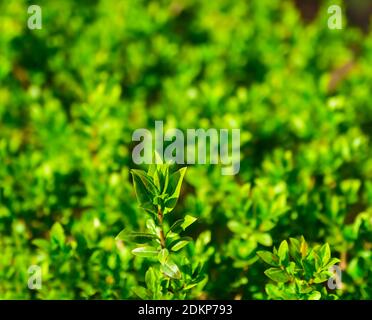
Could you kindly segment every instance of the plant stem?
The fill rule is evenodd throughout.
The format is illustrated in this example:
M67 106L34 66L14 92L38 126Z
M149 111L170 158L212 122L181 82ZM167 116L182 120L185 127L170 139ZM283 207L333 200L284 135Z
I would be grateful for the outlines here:
M165 248L165 237L163 227L163 214L161 209L159 206L158 211L158 220L160 228L160 239L161 247L164 248Z
M346 270L347 264L347 253L346 251L342 251L341 254L340 261L341 259L340 264L340 266L342 270Z

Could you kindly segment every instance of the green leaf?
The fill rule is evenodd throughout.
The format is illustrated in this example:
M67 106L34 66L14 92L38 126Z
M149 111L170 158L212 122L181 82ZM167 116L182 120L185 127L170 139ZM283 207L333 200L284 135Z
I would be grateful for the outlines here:
M153 234L157 234L156 226L154 220L152 219L148 219L146 222L146 228Z
M139 247L132 250L132 253L137 256L142 257L152 257L157 256L159 252L160 251L155 248L150 246L142 246L144 247Z
M276 284L275 284L270 283L265 286L265 290L270 299L283 299L283 294L282 290L280 290Z
M184 223L185 219L178 219L178 220L174 222L170 228L167 233L171 232L178 233L182 231L183 230L182 225Z
M48 251L49 249L49 245L50 245L49 241L48 241L44 239L36 239L32 241L33 244L39 248L45 251Z
M146 171L133 169L131 170L132 176L136 176L141 181L142 185L152 196L160 194L158 189L155 185L151 176L147 175Z
M143 244L148 243L157 239L159 238L154 234L147 233L133 232L129 232L129 233L124 229L117 235L116 239L130 242L134 243Z
M255 234L255 239L256 237L257 242L265 246L272 246L272 238L270 234L266 233L257 233L259 234Z
M340 262L340 259L336 258L331 258L329 261L323 268L327 270L331 267L335 265Z
M290 246L292 246L296 251L300 251L300 244L299 240L298 240L294 238L289 238L290 242Z
M170 232L179 233L183 231L197 220L197 218L192 217L194 216L186 215L185 218L181 219L179 219L174 223L172 225L169 229L167 233L167 234Z
M147 271L145 275L145 280L148 290L149 288L152 292L156 292L157 276L155 271L151 266Z
M257 254L263 261L270 265L275 267L279 266L279 258L272 253L268 251L258 251Z
M272 268L268 269L264 272L266 276L267 276L271 279L277 282L284 282L282 283L289 281L290 278L288 274L283 270L276 268Z
M57 222L52 226L50 236L51 234L51 241L54 242L55 242L61 246L62 245L65 243L65 236L63 228L60 223Z
M316 275L314 279L314 283L321 283L327 281L332 275L333 274L329 274L331 273L327 271Z
M305 277L307 277L309 278L313 276L314 272L316 272L315 263L314 259L312 256L308 255L307 258L302 261L303 268L305 272Z
M149 294L147 289L143 287L139 286L135 287L132 290L140 299L147 300L151 298L150 294Z
M168 187L170 178L169 173L169 167L171 167L167 164L161 166L160 174L158 170L158 174L160 175L161 179L161 185L160 183L161 188L161 192L163 195L167 194L168 196Z
M231 221L228 221L227 226L233 233L242 234L240 233L246 232L247 228L244 224L238 221L234 220L230 220Z
M362 280L365 274L365 273L362 267L359 262L359 259L357 258L353 258L348 265L348 266L347 270L349 275L353 278L354 281ZM330 265L329 268L331 267Z
M153 204L153 200L158 194L157 188L153 182L151 177L148 176L145 171L140 170L136 170L132 169L131 171L133 179L133 183L138 202L143 209L150 212L155 213L157 212L157 206Z
M286 240L283 240L280 245L278 250L278 254L280 262L281 263L284 265L287 265L289 261L289 251L288 244Z
M182 229L185 230L198 219L190 215L186 215L182 224L181 225Z
M321 293L319 291L315 291L308 296L308 300L320 300L321 296Z
M300 263L301 259L300 247L300 243L297 239L293 238L290 238L289 252L291 257L298 263Z
M169 165L160 165L160 168L158 164L157 169L153 175L154 184L157 186L161 195L165 195L166 193L169 182Z
M155 163L151 163L153 164L150 164L147 172L147 175L153 178L154 182L155 186L156 185L154 177L155 174L157 169L157 165Z
M187 285L182 289L184 290L188 290L198 285L198 283L192 283L188 285Z
M169 251L165 248L161 249L158 255L158 259L161 264L167 263L166 262L167 260L169 255Z
M275 223L273 221L269 220L264 220L261 224L259 228L259 230L265 232L269 231L273 228L275 227Z
M178 251L188 244L191 240L192 242L192 238L188 237L180 237L182 238L178 239L171 243L170 247L172 251Z
M324 266L327 264L331 257L331 253L329 244L327 243L320 248L319 252L319 256L321 260L321 265Z
M294 274L296 269L296 265L295 262L291 261L285 269L288 274L292 274L292 275Z
M174 279L181 279L181 275L180 271L178 267L175 263L171 261L167 261L165 264L161 265L161 271L167 276Z
M177 171L172 174L169 179L169 183L168 184L166 193L168 194L168 198L165 203L166 211L165 209L164 214L171 212L174 208L176 204L179 197L182 184L187 169L188 168L184 167Z

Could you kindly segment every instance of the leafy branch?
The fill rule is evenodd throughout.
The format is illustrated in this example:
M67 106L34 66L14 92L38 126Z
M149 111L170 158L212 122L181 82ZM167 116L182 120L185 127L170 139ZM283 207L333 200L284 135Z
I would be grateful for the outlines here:
M156 260L161 265L155 264L147 270L145 277L146 287L137 287L133 290L141 298L145 299L170 298L174 297L181 298L186 295L186 291L196 285L203 280L200 274L200 265L190 264L186 256L183 256L179 264L175 254L191 242L192 238L181 235L197 218L188 215L176 221L169 227L168 216L174 209L179 198L182 184L187 167L171 172L172 166L168 164L151 164L147 172L140 170L131 170L134 187L138 202L141 208L148 213L149 217L146 222L146 232L132 232L125 229L120 232L116 238L125 242L138 244L132 251L135 256Z
M274 247L273 252L267 251L258 251L257 254L263 261L271 266L270 268L265 271L265 275L275 282L267 284L265 289L270 299L301 299L318 300L322 298L327 299L336 299L337 295L329 294L326 288L323 284L330 279L333 275L329 269L341 260L335 258L331 258L331 250L327 243L321 246L316 246L310 248L302 236L299 240L291 237L289 245L286 240L282 241L278 249Z

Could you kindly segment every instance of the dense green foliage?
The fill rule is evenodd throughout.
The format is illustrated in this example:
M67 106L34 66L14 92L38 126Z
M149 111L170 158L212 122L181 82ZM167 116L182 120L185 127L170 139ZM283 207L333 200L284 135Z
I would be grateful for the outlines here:
M340 1L323 1L314 21L304 23L293 2L288 0L212 1L182 0L157 1L131 0L37 1L43 11L43 27L40 31L27 29L27 6L34 3L24 0L0 1L0 298L5 299L88 299L175 298L277 299L282 298L320 299L372 299L372 150L370 144L372 133L372 34L349 26L344 16L342 31L327 28L327 6ZM136 247L127 241L129 235L142 242L131 232L144 233L160 225L151 207L146 213L137 202L135 190L138 179L154 178L153 173L132 164L132 132L138 128L153 128L155 120L163 120L168 128L241 128L241 169L237 176L222 176L219 165L192 165L187 168L176 206L167 207L163 184L156 185L158 206L173 209L165 217L164 228L169 228L180 219L198 218L186 231L175 232L176 237L189 237L180 251L170 252L174 244L166 243L165 247L177 267L166 265L167 252L152 259L131 254ZM342 270L342 289L327 292L323 285L331 252ZM42 267L42 289L30 290L27 286L31 264ZM130 169L147 171L134 171L134 189Z
M275 248L273 253L266 251L258 251L257 254L267 263L272 267L266 270L265 273L276 284L266 284L266 291L269 297L273 299L302 299L319 300L320 298L337 299L337 296L328 293L326 287L322 284L329 280L337 282L342 275L333 274L332 269L339 260L331 257L330 246L326 244L309 249L305 240L302 236L301 240L290 238L290 245L284 240L280 245L278 249ZM337 285L330 285L328 289L336 289Z

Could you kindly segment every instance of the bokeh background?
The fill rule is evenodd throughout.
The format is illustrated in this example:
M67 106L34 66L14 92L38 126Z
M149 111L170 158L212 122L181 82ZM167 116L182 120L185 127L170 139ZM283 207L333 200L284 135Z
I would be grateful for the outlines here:
M265 266L256 256L257 250L271 249L285 239L303 235L310 244L330 243L333 255L341 259L343 288L336 293L343 299L372 299L372 107L371 103L372 65L371 1L217 0L213 1L179 0L160 1L118 0L43 1L1 0L0 9L0 299L135 299L130 288L143 283L148 262L131 255L129 246L114 239L121 229L144 229L145 215L138 207L130 180L132 133L137 128L153 128L155 120L164 120L167 128L241 128L241 170L237 176L222 176L219 166L189 166L174 219L188 213L199 218L189 231L195 242L185 248L186 255L203 263L207 281L189 291L192 299L266 299L265 284L270 281L264 274ZM343 30L329 30L327 7L337 3L343 8ZM38 3L42 9L42 30L27 29L27 6ZM27 286L31 264L42 267L42 290L30 290Z

